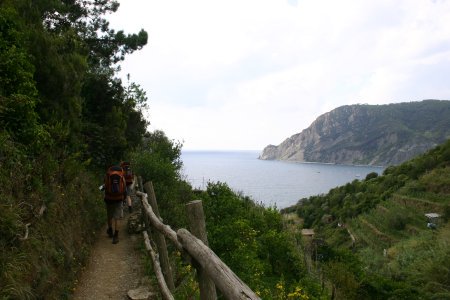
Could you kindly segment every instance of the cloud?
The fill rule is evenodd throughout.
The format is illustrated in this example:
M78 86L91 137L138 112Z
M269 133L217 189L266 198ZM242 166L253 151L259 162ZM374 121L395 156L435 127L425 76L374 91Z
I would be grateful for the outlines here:
M428 98L449 99L449 88L446 79L450 77L450 43L448 39L450 35L450 1L401 0L394 3L388 0L372 1L345 0L341 1L277 1L273 0L221 1L194 0L153 1L143 0L123 1L116 16L111 16L111 25L115 28L135 32L144 27L149 33L149 46L127 58L123 65L123 75L131 72L131 79L146 89L150 97L150 120L153 128L163 129L170 137L185 141L185 147L192 149L260 149L268 144L276 144L307 127L317 116L342 105L360 103L376 104L420 100Z

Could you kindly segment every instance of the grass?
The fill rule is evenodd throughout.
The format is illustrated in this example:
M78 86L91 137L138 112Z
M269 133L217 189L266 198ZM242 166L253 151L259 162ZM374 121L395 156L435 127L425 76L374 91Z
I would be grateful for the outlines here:
M71 165L76 169L67 172L65 178L60 178L50 170L46 170L49 177L40 176L34 173L34 178L18 165L15 170L17 175L24 180L18 180L12 183L13 187L5 186L1 188L2 196L0 210L0 246L2 250L0 254L0 299L66 299L70 297L70 288L83 264L88 257L90 244L95 240L96 235L95 230L101 226L105 219L102 197L97 188L98 184L88 172L80 172L80 165ZM28 236L24 239L26 224L31 224L28 228ZM6 182L9 178L1 177L0 182ZM36 172L42 169L36 164ZM66 176L70 172L74 177Z
M348 226L357 239L357 253L368 271L402 281L406 281L409 285L422 289L425 295L431 295L440 291L445 298L450 288L450 267L448 263L450 256L450 223L443 221L436 231L426 228L426 219L423 215L424 211L415 206L418 201L414 200L414 205L403 205L397 201L388 201L383 204L383 208L377 208L366 214L352 220ZM406 223L399 228L393 227L391 221L403 215ZM403 199L411 199L407 197Z

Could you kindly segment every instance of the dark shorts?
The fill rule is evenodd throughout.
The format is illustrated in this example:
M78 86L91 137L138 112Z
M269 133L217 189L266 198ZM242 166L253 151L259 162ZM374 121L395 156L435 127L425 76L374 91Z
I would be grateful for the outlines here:
M131 196L131 184L129 185L127 185L126 188L126 196Z
M122 216L122 212L123 206L122 201L118 201L114 202L105 202L107 211L107 215L108 219L114 218L115 219L120 219Z

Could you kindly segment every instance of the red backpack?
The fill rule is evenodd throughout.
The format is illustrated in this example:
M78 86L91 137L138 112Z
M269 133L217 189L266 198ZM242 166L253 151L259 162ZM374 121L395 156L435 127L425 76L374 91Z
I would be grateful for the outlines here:
M131 185L133 182L134 176L133 171L132 171L130 162L122 162L121 164L122 170L123 168L125 180L127 185Z
M113 166L108 169L106 174L105 181L105 199L110 200L114 200L121 201L124 199L126 192L126 185L124 177L122 168L117 166Z

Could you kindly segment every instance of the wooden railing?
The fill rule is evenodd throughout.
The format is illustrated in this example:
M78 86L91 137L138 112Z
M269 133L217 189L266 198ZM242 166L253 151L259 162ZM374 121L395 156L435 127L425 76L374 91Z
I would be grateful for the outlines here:
M189 202L186 207L191 232L183 228L175 231L161 221L152 182L148 182L143 185L141 177L138 177L140 191L135 192L140 198L142 205L145 227L143 233L146 247L152 260L159 287L161 292L161 296L165 299L174 299L172 292L175 288L166 245L166 238L179 250L186 254L189 259L191 264L197 271L197 279L199 283L200 295L200 299L204 300L209 299L217 299L216 287L220 290L224 297L228 299L261 299L211 250L208 246L202 203L200 200ZM154 234L152 236L157 247L157 254L151 245L149 234L151 228ZM144 193L142 187L144 187L147 193Z

